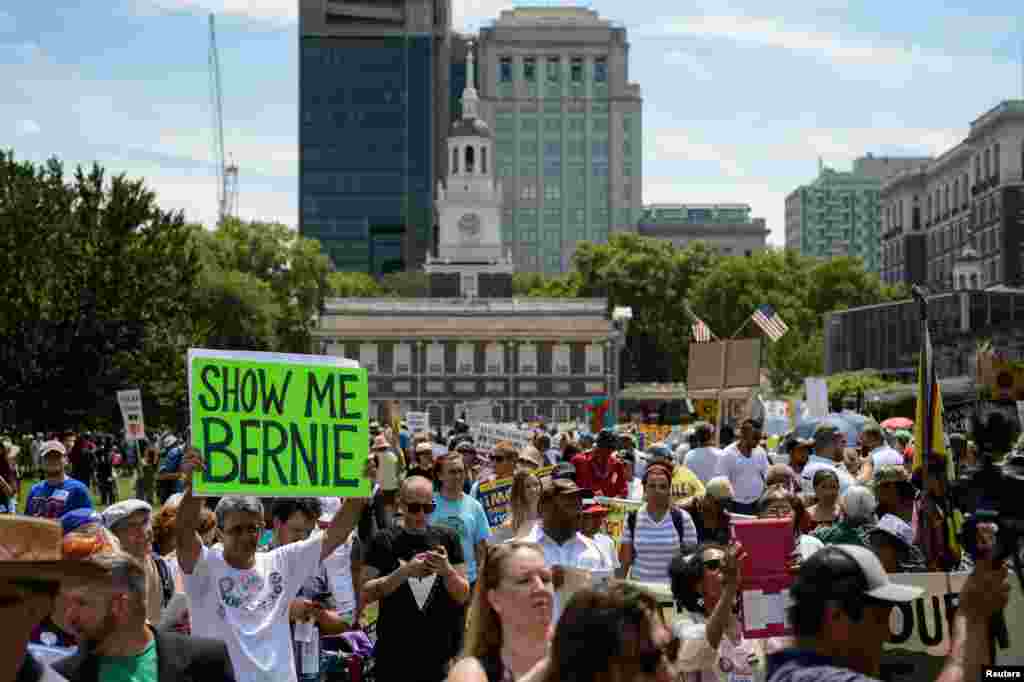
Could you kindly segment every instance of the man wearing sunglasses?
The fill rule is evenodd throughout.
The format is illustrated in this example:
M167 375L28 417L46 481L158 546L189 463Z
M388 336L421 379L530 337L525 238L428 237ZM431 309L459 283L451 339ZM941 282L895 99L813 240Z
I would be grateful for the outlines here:
M405 682L438 682L446 677L449 664L457 653L463 627L464 610L470 594L462 545L458 536L449 528L432 525L427 521L436 508L432 482L424 477L412 476L404 481L399 493L398 504L403 516L403 526L390 528L375 535L369 544L364 561L365 582L362 595L364 604L380 601L375 655L377 680L401 679Z

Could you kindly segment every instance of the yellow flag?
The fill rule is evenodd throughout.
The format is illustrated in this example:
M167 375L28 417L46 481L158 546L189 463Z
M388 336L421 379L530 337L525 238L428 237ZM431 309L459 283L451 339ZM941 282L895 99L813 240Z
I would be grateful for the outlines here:
M914 455L912 468L915 473L923 467L925 439L926 415L930 408L932 431L930 441L931 452L946 458L947 479L952 480L953 465L946 446L942 401L940 385L935 376L931 350L930 336L926 330L922 353L919 364L918 388L914 429Z

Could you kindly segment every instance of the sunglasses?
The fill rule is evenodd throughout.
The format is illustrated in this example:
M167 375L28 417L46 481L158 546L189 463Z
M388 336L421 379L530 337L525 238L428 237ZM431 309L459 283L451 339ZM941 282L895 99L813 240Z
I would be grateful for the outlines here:
M426 503L413 503L405 502L404 505L407 511L412 514L424 513L429 514L434 512L436 508L436 504L434 502Z
M637 661L639 665L641 672L646 675L655 675L661 665L663 657L670 662L675 661L678 655L681 644L681 640L677 637L672 637L674 638L663 646L651 651L640 653L637 657Z

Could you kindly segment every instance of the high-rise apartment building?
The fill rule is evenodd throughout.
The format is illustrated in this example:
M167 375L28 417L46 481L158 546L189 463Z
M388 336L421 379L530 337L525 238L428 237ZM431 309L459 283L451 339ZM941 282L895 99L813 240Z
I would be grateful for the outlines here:
M860 257L868 271L876 272L880 271L880 247L881 241L879 196L882 183L885 178L929 162L930 158L908 158L876 157L870 154L855 160L852 172L842 172L819 165L819 175L812 183L798 188L786 197L785 224L786 248L811 256L827 258L841 256Z
M882 276L889 283L926 284L934 293L954 289L976 290L1002 286L1018 287L1024 284L1024 100L1004 101L972 122L967 137L928 164L889 179L882 187L881 200L883 209Z
M502 12L496 22L480 31L479 47L481 112L494 134L498 177L503 186L502 243L512 251L518 270L557 273L568 269L577 244L586 241L602 243L615 231L634 231L642 209L642 102L639 86L629 82L626 30L583 8L519 8Z
M638 224L639 235L670 241L681 249L694 242L703 241L721 255L735 255L750 256L767 248L768 229L764 218L751 218L751 206L744 204L654 204L645 207Z
M319 239L338 270L378 273L417 267L434 242L434 187L446 170L443 148L451 118L451 73L450 0L299 0L299 234Z

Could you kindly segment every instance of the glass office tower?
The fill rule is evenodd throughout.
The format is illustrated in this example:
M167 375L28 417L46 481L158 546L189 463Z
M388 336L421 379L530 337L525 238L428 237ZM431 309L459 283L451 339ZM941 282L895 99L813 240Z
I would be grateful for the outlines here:
M380 274L418 266L434 240L433 190L442 172L443 155L437 153L449 121L448 0L404 0L351 2L339 0L300 0L299 133L300 234L318 239L338 270Z

